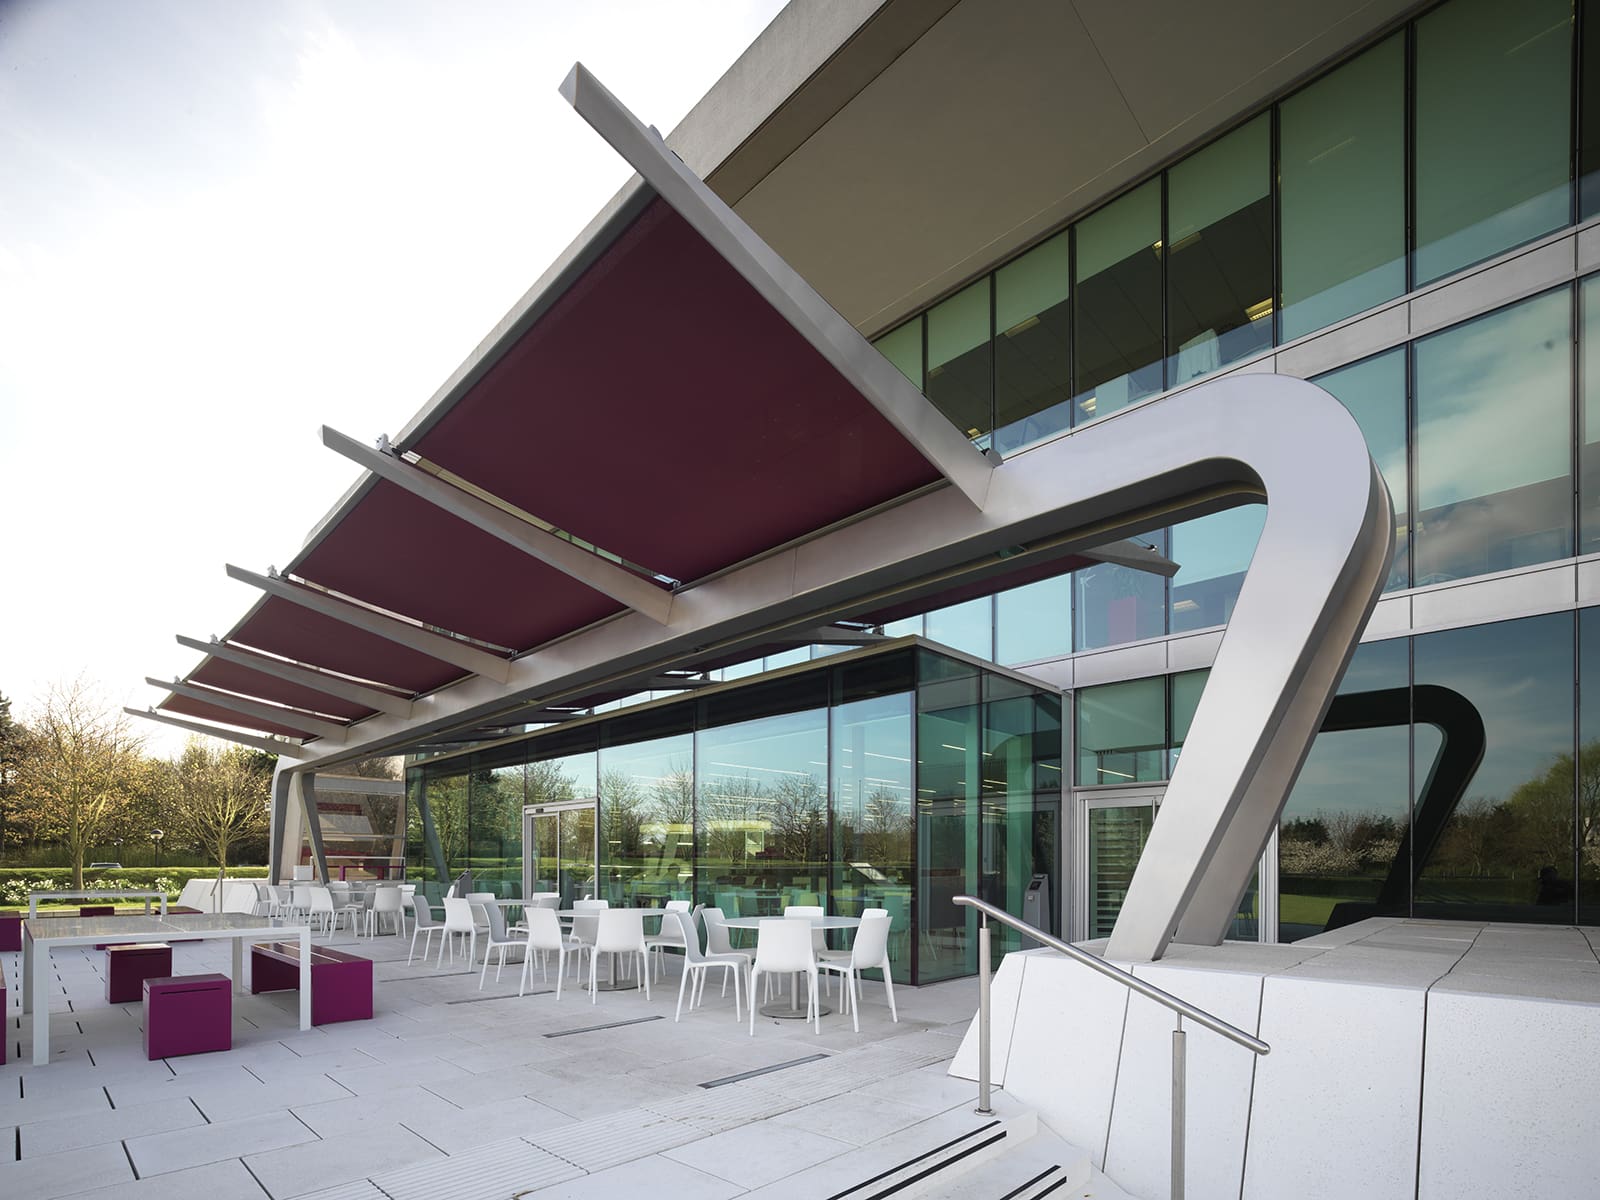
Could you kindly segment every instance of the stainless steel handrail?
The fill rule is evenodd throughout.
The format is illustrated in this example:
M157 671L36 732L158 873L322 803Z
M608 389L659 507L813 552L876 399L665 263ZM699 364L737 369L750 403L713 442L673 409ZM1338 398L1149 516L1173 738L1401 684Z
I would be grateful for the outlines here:
M1260 1056L1270 1053L1270 1045L1233 1025L1101 959L1027 923L992 904L969 895L955 896L955 904L977 909L981 917L978 950L980 987L979 1008L979 1113L991 1113L990 1021L991 1017L990 917L1174 1012L1176 1019L1172 1050L1171 1200L1184 1200L1186 1098L1186 1034L1182 1026L1185 1017Z

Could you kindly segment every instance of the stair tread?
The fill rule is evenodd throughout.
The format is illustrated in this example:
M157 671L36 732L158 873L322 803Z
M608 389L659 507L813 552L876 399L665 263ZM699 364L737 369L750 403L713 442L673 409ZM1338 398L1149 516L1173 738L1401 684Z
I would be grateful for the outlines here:
M1090 1190L1095 1174L1087 1151L1067 1142L1041 1125L1033 1137L1010 1148L978 1169L976 1173L963 1179L957 1179L923 1194L922 1200L999 1200L1049 1168L1059 1168L1061 1175L1069 1184L1050 1193L1050 1200L1081 1200L1086 1195L1098 1200L1133 1200L1119 1190ZM1025 1200L1035 1193L1031 1190L1022 1193L1017 1200Z

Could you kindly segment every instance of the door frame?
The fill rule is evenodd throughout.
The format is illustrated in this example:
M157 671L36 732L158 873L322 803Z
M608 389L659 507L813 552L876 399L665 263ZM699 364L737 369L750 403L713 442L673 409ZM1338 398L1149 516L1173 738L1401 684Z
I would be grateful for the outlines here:
M534 893L533 851L537 846L533 835L533 820L539 816L555 816L568 811L591 810L594 814L594 835L590 861L594 864L597 881L599 872L598 847L600 829L597 798L556 801L533 804L525 804L522 809L523 862L522 867L523 895L526 899ZM561 843L558 836L557 847Z
M1077 789L1073 792L1072 835L1073 866L1071 892L1071 909L1068 921L1069 941L1080 942L1089 939L1090 890L1089 869L1089 814L1091 809L1152 806L1157 817L1166 791L1166 782L1147 785L1123 785L1107 789Z

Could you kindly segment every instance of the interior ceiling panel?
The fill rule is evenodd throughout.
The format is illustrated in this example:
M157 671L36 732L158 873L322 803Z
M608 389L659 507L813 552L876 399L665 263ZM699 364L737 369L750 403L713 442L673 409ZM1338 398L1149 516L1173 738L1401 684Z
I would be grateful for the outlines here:
M414 444L405 447L529 513L655 572L689 582L936 481L939 473L673 210L656 199L512 349Z
M521 652L623 610L617 602L389 482L378 482L294 567L295 574L331 589L449 631ZM501 445L516 470L537 478L544 474L540 453L523 446Z
M234 663L215 658L208 658L187 678L195 683L346 720L358 720L373 715L374 710L364 705L337 697Z
M467 671L277 597L268 597L226 640L285 658L313 665L362 680L392 685L406 693L426 693L466 675Z

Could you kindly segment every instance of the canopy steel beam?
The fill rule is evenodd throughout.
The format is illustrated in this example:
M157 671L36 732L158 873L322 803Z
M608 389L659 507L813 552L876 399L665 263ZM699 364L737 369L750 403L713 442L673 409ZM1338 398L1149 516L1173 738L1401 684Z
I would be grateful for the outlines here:
M207 642L177 634L176 640L180 645L203 652L211 657L245 667L275 678L403 718L411 716L412 702L402 697L331 675L317 669L301 666L251 651L236 648L218 640Z
M565 99L714 250L736 271L976 508L984 507L997 458L986 457L903 375L668 148L658 133L646 127L580 64L575 64L559 90Z
M268 577L230 564L225 567L229 577L249 584L267 593L336 620L499 683L505 683L509 679L510 664L507 660L462 642L304 586L293 584L279 577Z
M1180 564L1162 555L1153 548L1130 538L1118 542L1081 551L1082 557L1088 558L1170 578L1178 572Z
M141 710L126 706L123 711L130 715L157 722L188 731L244 745L285 758L294 759L295 751L302 750L300 743L237 732L205 723L183 719L158 712L153 709Z
M147 676L146 683L176 694L229 709L239 713L298 729L309 735L327 738L343 739L348 726L306 713L301 710L247 699L217 689L174 681L166 682Z
M517 517L400 459L392 450L370 448L326 425L320 428L324 445L382 478L522 552L663 625L670 617L671 592L604 558Z

